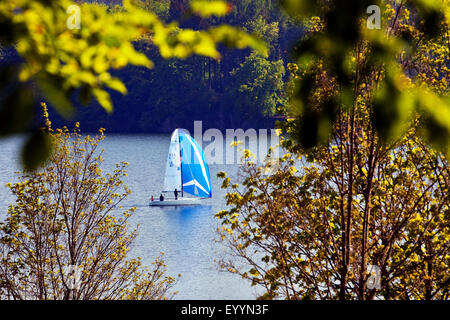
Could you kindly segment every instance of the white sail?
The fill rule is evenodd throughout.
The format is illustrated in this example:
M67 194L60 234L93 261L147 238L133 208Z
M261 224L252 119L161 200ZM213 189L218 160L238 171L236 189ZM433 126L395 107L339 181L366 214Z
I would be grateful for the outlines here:
M176 188L179 192L182 190L181 181L182 181L181 176L181 157L180 152L179 133L178 129L173 132L171 139L166 167L166 171L164 183L164 191L169 192L173 192Z

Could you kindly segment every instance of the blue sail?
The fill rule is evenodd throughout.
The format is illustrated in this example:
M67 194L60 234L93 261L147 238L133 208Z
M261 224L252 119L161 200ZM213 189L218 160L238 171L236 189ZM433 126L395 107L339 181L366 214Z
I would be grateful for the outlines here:
M208 164L207 164L202 150L195 140L183 129L179 129L181 163L182 191L198 197L207 198L211 198L211 184Z

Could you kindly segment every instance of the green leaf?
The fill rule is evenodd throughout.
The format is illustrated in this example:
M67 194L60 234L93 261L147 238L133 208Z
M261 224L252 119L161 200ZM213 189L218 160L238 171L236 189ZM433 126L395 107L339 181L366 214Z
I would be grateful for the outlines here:
M27 87L20 87L11 94L1 103L0 110L0 135L6 135L16 133L26 129L27 125L31 122L33 113L33 92Z
M264 41L254 35L250 35L240 29L225 25L222 25L217 27L209 29L208 31L216 42L220 42L227 46L236 48L241 49L248 47L252 48L265 57L268 57L268 48Z
M50 138L46 133L41 130L35 130L31 135L26 142L22 150L22 164L25 170L34 171L40 167L48 159L51 154L52 146Z
M84 105L88 105L91 101L92 96L91 92L91 88L85 85L81 87L79 93L79 101Z
M41 72L36 77L38 81L38 85L44 94L45 98L49 100L51 104L63 117L67 118L71 118L75 112L74 108L68 97L69 93L60 87L62 82L60 78L48 75L48 74Z
M423 124L420 129L422 135L435 146L443 150L449 148L450 140L450 98L440 97L430 91L423 91L416 93L417 107L421 115Z
M121 43L119 39L113 35L105 35L103 38L104 43L109 47L120 47Z
M281 0L281 4L288 14L294 17L300 16L301 17L306 17L317 14L317 9L319 6L316 1L308 0L301 0L303 1L295 0Z

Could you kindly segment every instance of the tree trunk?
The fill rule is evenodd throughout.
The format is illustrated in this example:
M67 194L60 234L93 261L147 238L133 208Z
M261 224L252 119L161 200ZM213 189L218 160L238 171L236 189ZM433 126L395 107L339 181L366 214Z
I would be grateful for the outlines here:
M374 153L375 147L375 134L372 129L371 138L371 142L369 154L368 161L369 166L367 174L367 183L365 191L364 189L365 206L364 210L363 227L363 235L361 251L361 266L360 273L359 294L361 301L366 299L367 263L367 252L368 232L368 228L371 212L371 201L372 181L374 173L375 163L375 157Z

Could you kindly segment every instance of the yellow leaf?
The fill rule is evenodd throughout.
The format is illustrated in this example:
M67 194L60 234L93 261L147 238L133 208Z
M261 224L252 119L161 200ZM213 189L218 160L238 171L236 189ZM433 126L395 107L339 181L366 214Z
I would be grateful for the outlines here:
M232 5L227 3L223 1L214 1L196 0L191 1L191 7L193 12L203 17L218 16L223 16L229 13L233 9Z
M105 85L112 89L117 91L123 94L127 94L127 89L126 87L120 79L116 78L112 78L105 81Z
M97 88L95 88L92 90L94 95L101 106L109 113L110 113L113 111L113 107L110 96L105 90Z

